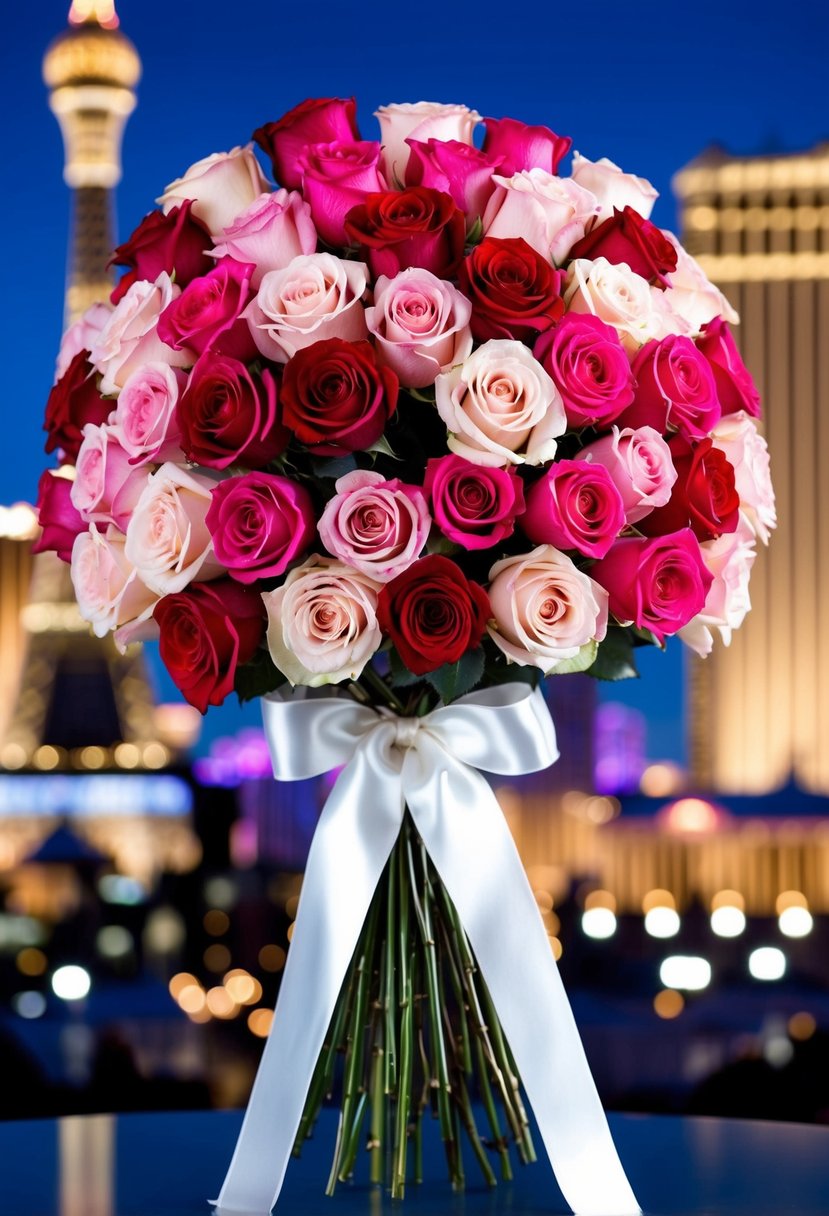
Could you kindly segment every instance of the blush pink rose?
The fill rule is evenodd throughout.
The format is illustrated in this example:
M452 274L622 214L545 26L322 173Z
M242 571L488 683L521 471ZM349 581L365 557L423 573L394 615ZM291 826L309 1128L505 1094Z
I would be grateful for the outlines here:
M591 566L591 576L608 592L611 611L618 621L651 631L660 643L668 636L677 633L702 611L713 577L703 561L699 542L690 528L657 538L624 538L617 541L608 554Z
M128 454L131 464L162 463L168 460L184 459L181 449L181 435L176 416L176 406L181 392L187 381L186 373L163 363L148 363L138 368L127 380L117 398L112 429L123 450Z
M512 535L514 531L516 518L521 515L525 506L523 484L514 466L501 468L476 464L454 454L428 460L424 482L424 492L429 502L435 524L447 539L467 550L475 550L488 548Z
M730 645L734 630L740 627L750 609L749 580L756 555L754 531L744 522L735 532L701 544L702 559L713 577L702 611L678 632L682 641L703 658L713 650L713 631L717 630L724 645Z
M198 356L208 350L244 361L254 358L257 352L249 327L241 315L252 297L251 284L253 265L224 258L204 276L193 279L159 317L158 334L162 341L177 351L185 350L192 351Z
M216 558L236 581L249 585L260 579L279 577L307 549L316 534L315 515L312 500L304 486L285 477L261 472L251 472L224 480L214 487L206 521L211 534Z
M503 171L506 177L525 170L540 169L551 175L557 173L560 162L569 150L572 142L569 138L559 136L544 125L528 125L509 117L500 119L485 118L486 133L483 146L484 153L504 160Z
M605 466L622 498L627 523L634 523L655 508L664 506L670 499L672 488L677 479L677 473L673 463L669 446L660 434L651 427L621 430L613 425L611 434L603 437L581 450L578 458Z
M770 533L777 525L775 495L771 478L768 447L752 418L744 410L724 415L712 432L713 445L722 451L734 469L736 490L740 500L740 506L755 533L764 544L768 544Z
M381 106L375 113L381 128L382 159L381 166L387 182L392 186L405 183L410 152L409 139L424 143L432 139L472 145L475 126L482 120L479 114L465 106L422 101L417 103L398 103Z
M570 427L579 428L589 426L605 427L616 419L623 410L632 403L634 395L634 380L628 357L615 329L591 314L566 313L557 326L543 333L535 345L533 353L551 377L560 392Z
M632 369L636 384L634 399L631 405L623 411L617 421L621 427L636 428L648 425L663 434L668 429L675 430L691 442L708 436L719 419L721 411L713 375L707 362L689 337L678 335L671 335L659 341L650 341L644 345L633 360Z
M120 445L115 428L109 425L99 426L88 424L84 428L83 437L76 464L76 474L71 491L71 502L87 522L112 523L123 532L148 480L148 470L134 467L126 450Z
M159 596L144 585L125 555L125 536L111 525L102 534L93 523L88 532L80 533L74 544L71 557L71 577L81 617L90 623L96 636L102 638L108 633L131 625L131 635L135 637L140 626L146 626L142 636L153 636L152 613Z
M652 289L646 280L633 272L625 265L613 265L605 258L601 257L594 260L576 259L569 265L567 283L564 293L565 305L568 311L581 314L590 314L615 328L625 349L632 358L644 343L667 332L665 324L665 313L657 308L655 297L664 295L659 289Z
M418 487L406 484L397 479L387 480L379 474L357 469L336 481L336 495L328 502L319 522L319 535L326 548L331 554L380 583L388 582L414 563L425 545L429 535L431 519L423 492Z
M529 553L510 557L496 563L490 571L489 598L495 623L488 628L489 636L509 660L520 665L537 667L545 674L554 674L561 666L568 666L582 653L590 661L595 651L595 644L605 637L608 618L608 598L604 589L576 567L570 558L546 543Z
M361 300L368 283L367 269L363 263L342 260L330 254L299 255L283 269L269 272L261 281L257 294L244 313L260 354L278 363L285 363L298 351L320 341L335 338L356 343L367 336L365 313Z
M252 264L254 268L251 277L251 285L257 289L267 271L285 268L298 255L315 253L317 246L317 233L312 220L310 207L298 192L279 189L272 193L261 195L230 224L224 229L211 253L214 258L231 257L238 262Z
M684 320L691 336L698 337L704 326L720 317L732 324L739 324L739 316L721 291L709 280L699 264L684 248L673 233L664 230L664 235L677 251L677 268L667 275L668 285L664 293L667 302L675 314Z
M166 463L150 476L130 518L126 531L125 557L136 569L141 580L161 597L178 592L194 581L206 581L224 574L224 569L214 556L211 533L205 521L217 480L200 474L191 473L177 464Z
M323 241L332 247L349 244L343 220L350 209L362 203L368 193L386 190L386 184L379 171L380 143L366 141L337 142L308 145L300 155L298 163L302 174L302 194L309 205L316 229Z
M226 153L214 153L193 164L182 177L170 183L157 201L165 213L189 200L193 200L192 214L204 223L215 238L269 188L251 145L234 148Z
M32 553L55 551L61 560L69 562L76 535L87 530L87 525L71 500L72 481L50 470L44 470L39 479L36 509L41 532L32 545Z
M723 415L743 411L758 418L761 413L760 399L754 380L745 365L726 322L721 318L716 318L703 326L703 331L696 344L711 366Z
M98 302L90 306L78 321L71 325L63 334L56 364L55 383L62 377L77 354L83 351L90 351L95 341L112 313L112 308L110 304Z
M624 502L609 472L603 465L583 460L562 460L553 464L529 490L526 510L520 521L522 529L532 542L551 544L560 549L575 550L588 557L600 558L606 554L626 524Z
M375 286L374 303L365 313L368 331L375 337L378 360L393 370L404 387L419 388L432 384L442 370L466 359L471 352L473 343L469 324L473 305L453 285L420 268L411 268L401 272L392 279L381 276Z
M103 395L115 394L138 367L151 362L162 362L174 367L186 367L194 362L193 352L186 350L175 351L159 338L157 326L160 315L181 293L165 271L154 283L141 280L132 285L118 303L95 340L90 355L90 361L101 374L100 390Z
M484 236L504 238L522 238L539 253L558 265L565 260L571 247L584 236L587 226L596 218L598 206L594 195L572 180L556 177L541 169L532 169L519 172L510 177L497 175L493 178L496 188L483 217Z
M493 157L471 145L453 140L446 141L432 138L424 142L412 139L407 140L410 152L406 173L406 185L426 187L449 194L458 208L466 213L468 228L478 218L482 217L487 204L495 188L493 174L502 167L502 157Z
M623 211L626 206L631 207L645 219L649 218L659 194L647 180L625 172L605 157L593 162L576 152L573 157L572 178L596 197L599 207L597 223L612 217L615 210Z
M348 99L328 98L307 99L293 108L278 120L264 125L253 133L253 139L271 159L275 178L281 185L292 190L299 189L302 179L299 159L307 145L340 141L359 140L360 136L356 121L356 103L353 97Z

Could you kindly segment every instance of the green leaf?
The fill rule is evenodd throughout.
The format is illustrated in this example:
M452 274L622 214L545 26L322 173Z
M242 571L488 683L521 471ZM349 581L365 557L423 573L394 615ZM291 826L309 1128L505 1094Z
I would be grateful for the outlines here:
M392 686L400 688L413 686L419 683L423 678L412 673L405 665L396 650L392 648L389 652L389 662L391 681Z
M395 460L402 459L395 453L386 437L382 436L365 450L369 453L387 456Z
M435 392L434 387L429 387L424 389L408 388L407 391L408 395L417 401L433 405L435 404Z
M577 655L569 659L562 660L551 669L547 674L552 675L568 674L582 672L590 668L595 661L599 647L596 640L592 640L581 647Z
M287 682L285 677L274 664L267 650L259 649L249 663L237 668L234 685L240 704L261 697L276 690Z
M664 641L660 641L652 631L643 628L631 627L631 631L633 636L633 646L649 644L647 645L654 645L664 651L666 646Z
M427 680L441 698L444 704L448 704L471 690L478 684L484 673L484 651L480 646L477 650L466 652L457 663L444 665L425 676Z
M483 226L481 217L477 216L472 224L466 236L466 244L467 248L477 245L481 241L483 234Z
M628 629L617 626L610 626L605 639L600 643L595 661L587 670L590 675L600 679L615 681L627 678L638 677L639 673L635 663L632 638Z

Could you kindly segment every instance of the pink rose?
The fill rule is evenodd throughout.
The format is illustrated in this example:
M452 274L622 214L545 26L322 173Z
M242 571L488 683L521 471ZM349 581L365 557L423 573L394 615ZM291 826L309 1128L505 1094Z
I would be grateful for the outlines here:
M703 561L713 577L702 611L678 632L681 640L703 658L713 649L713 630L717 630L724 645L730 645L733 631L741 626L751 606L749 591L749 579L756 555L753 530L746 522L734 532L703 543L701 549Z
M496 189L486 209L483 219L484 236L510 238L521 237L540 254L558 264L564 261L570 249L584 234L587 226L596 216L598 207L595 197L588 191L570 179L558 178L539 168L519 172L510 177L495 175Z
M162 207L165 214L188 200L193 200L192 214L204 223L215 238L261 195L270 189L250 144L244 147L237 147L226 153L214 153L193 164L182 177L169 184L161 197L156 200Z
M336 494L327 504L319 522L320 539L330 553L380 583L388 582L414 563L428 540L431 520L424 495L418 487L403 483L397 479L387 480L379 474L358 469L339 479L335 484Z
M187 380L186 374L163 363L148 363L136 369L127 380L118 396L115 410L113 430L120 445L129 456L131 464L162 463L168 460L182 459L181 436L176 417L176 407L180 394Z
M309 144L300 155L298 164L302 173L302 193L311 210L313 221L322 240L332 246L348 245L344 222L347 211L363 202L368 193L385 190L386 184L378 170L380 143L364 141L344 142Z
M632 369L636 384L634 401L618 418L619 426L633 428L649 426L662 433L671 428L692 442L707 437L719 419L721 411L713 375L707 362L689 337L672 335L658 341L650 341L643 346L634 359Z
M524 463L536 465L552 459L556 451L556 439L566 431L566 417L558 391L548 375L526 347L518 341L493 339L483 344L461 365L441 374L436 381L436 407L449 432L448 445L450 450L478 464L494 466Z
M412 139L405 140L410 149L405 181L408 186L423 186L449 194L458 208L466 213L468 228L476 218L482 217L486 206L495 188L493 174L503 166L501 158L492 156L468 144L453 140L446 141L432 138L425 142Z
M515 520L525 509L523 484L514 467L498 468L473 463L460 456L450 454L428 460L425 474L424 489L436 525L447 539L467 550L487 549L514 534Z
M469 326L472 305L454 286L423 269L411 268L400 272L392 279L381 276L375 286L374 305L365 312L369 332L375 336L378 360L390 367L405 387L418 388L432 384L442 370L467 358L472 349L472 338Z
M231 258L224 258L204 276L193 279L162 313L158 322L158 336L168 345L178 351L185 349L200 355L209 350L244 361L254 358L257 350L248 325L241 315L252 297L251 278L254 267L250 264L240 263Z
M152 590L163 596L180 591L190 583L219 577L225 572L213 553L212 539L206 520L216 482L213 478L190 472L177 464L166 463L150 476L130 518L126 531L125 558L136 568L139 578Z
M268 123L254 132L253 138L271 159L275 180L292 191L300 188L302 177L298 159L308 145L360 139L356 121L356 104L354 99L320 98L303 101L276 121Z
M410 153L409 140L425 143L432 139L446 142L451 141L471 145L475 126L481 121L479 114L465 106L421 101L417 103L399 103L382 106L374 113L381 127L381 142L383 147L381 165L386 180L392 186L405 182Z
M575 550L588 557L600 558L606 554L625 525L625 508L620 492L604 465L583 460L563 460L553 464L531 488L527 500L527 509L520 521L522 529L532 542L551 544L560 549Z
M601 257L594 260L575 259L568 268L568 279L564 294L565 305L568 311L581 314L591 314L615 328L625 349L632 357L641 345L653 338L662 337L667 332L664 312L657 310L656 297L664 295L659 289L652 289L646 280L633 272L625 265L613 265L605 258Z
M557 173L560 162L569 150L572 142L568 137L560 137L544 125L531 126L511 118L494 119L485 118L486 133L483 150L492 157L502 158L504 162L503 171L506 176L537 168L551 175Z
M272 193L261 195L229 225L224 229L211 253L215 258L230 257L239 262L252 264L254 268L251 278L252 287L258 288L267 271L285 268L298 255L315 253L317 246L317 233L311 217L311 209L298 192L279 189Z
M74 544L71 557L71 576L80 615L92 625L94 634L100 638L115 630L131 624L131 634L134 638L138 627L146 624L145 637L157 634L152 625L152 611L159 597L142 583L125 555L125 536L111 525L102 534L93 523L88 532L80 533Z
M622 430L617 426L613 426L611 435L605 436L584 448L579 455L580 459L605 466L622 498L627 522L634 523L645 516L654 508L663 506L669 501L672 488L677 478L669 446L658 432L649 427Z
M623 172L616 164L604 157L594 163L577 152L573 156L572 179L595 195L599 204L598 223L613 216L614 208L621 211L629 205L645 219L649 218L659 194L647 180Z
M743 411L758 418L761 413L760 398L755 384L741 357L728 326L722 318L716 318L705 325L697 343L698 348L711 365L723 415Z
M579 428L589 426L607 427L634 399L634 381L629 360L615 329L592 315L572 312L566 314L554 328L541 335L534 348L534 354L551 377L560 392L570 427Z
M684 320L691 336L698 336L706 324L720 317L732 324L739 324L739 316L721 291L709 281L701 266L683 247L677 238L671 232L665 231L664 235L677 250L677 268L667 275L668 286L664 293L667 302L675 314Z
M96 338L90 354L90 361L101 374L100 392L104 394L115 394L138 367L151 362L162 362L174 367L190 366L194 360L193 353L187 350L175 351L161 340L156 329L160 315L180 294L180 289L173 284L168 274L162 273L154 283L141 280L131 286L111 313L109 319Z
M112 426L87 424L84 428L83 437L76 465L76 476L71 488L71 501L87 522L112 523L123 532L147 482L148 476L147 470L133 467L128 452L119 444L116 430Z
M383 640L376 614L379 584L363 573L335 559L313 554L303 565L292 570L282 586L262 595L268 615L267 642L274 663L291 684L315 687L357 679Z
M764 544L768 544L770 531L777 526L775 495L771 479L768 447L751 417L744 410L725 415L713 430L712 437L715 447L722 451L734 469L736 489L740 499L740 505L755 533Z
M368 283L367 271L364 263L340 260L329 253L297 256L285 269L268 272L262 280L257 295L244 312L258 349L265 357L284 364L299 350L325 339L336 338L357 343L367 335L365 315L361 300Z
M493 641L510 660L523 666L535 666L548 676L561 668L572 669L574 660L582 656L587 667L595 655L595 643L602 640L606 634L608 615L608 596L601 587L576 567L570 558L550 545L541 545L529 553L507 558L496 563L490 571L489 597L494 620L488 631Z
M703 561L698 540L689 528L658 538L625 538L617 541L608 554L591 566L591 576L608 591L611 613L622 623L632 622L637 628L650 630L661 644L667 635L675 634L702 611L713 577Z
M300 484L287 478L262 472L251 472L222 481L214 488L206 522L212 536L216 559L226 567L231 577L245 585L262 579L279 577L307 549L316 533L314 507L308 491Z
M72 481L50 470L44 470L39 479L36 509L41 532L32 545L32 553L54 551L62 561L69 562L76 535L87 530L87 525L72 502L71 497Z
M90 351L94 342L109 319L113 309L108 303L94 303L86 311L81 318L69 327L62 336L56 365L55 384L64 375L75 356L82 351Z

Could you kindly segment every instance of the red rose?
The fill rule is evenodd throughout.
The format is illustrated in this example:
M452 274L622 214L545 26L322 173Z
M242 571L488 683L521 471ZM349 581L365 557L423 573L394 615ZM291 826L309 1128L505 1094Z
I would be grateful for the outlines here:
M229 580L193 583L184 591L167 595L158 601L152 613L160 629L160 655L174 682L188 702L205 714L209 705L220 705L233 689L237 668L253 658L265 632L266 616L264 604L259 592Z
M320 238L330 246L339 246L347 244L344 222L348 212L363 201L368 193L385 189L385 183L379 172L380 143L352 141L308 145L299 157L299 165L302 175L302 193L311 210L311 216Z
M637 523L637 529L649 536L660 535L690 526L700 541L706 541L737 530L739 519L740 499L736 489L734 469L721 449L714 447L712 439L707 438L692 446L679 436L670 441L672 460L678 475L668 503L663 507L657 508Z
M312 144L359 140L359 131L356 122L356 99L321 98L305 100L276 121L265 124L253 132L253 139L271 159L275 178L278 183L290 189L299 189L302 181L302 173L298 160L306 147Z
M547 127L540 125L532 126L510 118L494 119L488 118L484 122L487 130L482 150L490 156L504 158L500 173L507 178L521 171L539 168L550 174L556 174L560 162L569 150L572 142L569 138L559 136Z
M134 282L141 280L154 282L163 271L174 275L178 286L184 286L194 278L207 272L214 263L205 251L214 244L208 230L191 212L193 201L189 200L165 213L153 211L144 218L126 242L116 248L108 265L128 267L128 273L123 276L111 293L111 302L116 304Z
M466 257L459 270L459 288L473 303L471 326L473 336L481 342L491 339L513 339L532 344L540 333L548 329L563 315L564 306L560 291L564 276L522 238L486 238Z
M37 510L41 533L32 546L32 553L54 551L62 561L69 562L76 535L89 529L71 500L72 481L64 477L58 476L48 469L41 474L38 485Z
M573 246L568 255L570 259L585 258L593 260L603 257L613 264L625 263L632 271L652 283L664 288L669 285L664 276L677 268L677 250L656 225L644 218L629 205L621 211L615 208L612 216L602 222Z
M189 461L212 468L225 468L238 463L250 468L263 468L284 450L289 436L277 417L277 387L271 371L265 369L257 377L241 361L207 351L194 365L185 391L176 406L176 417L181 433L181 446Z
M335 456L367 449L381 437L387 421L397 408L398 378L390 368L378 366L373 347L367 341L351 342L333 338L318 342L297 352L286 364L281 389L282 420L299 442L314 449L318 455Z
M721 318L716 318L704 325L702 334L697 340L697 347L707 360L712 370L723 416L742 410L755 417L761 417L760 397L753 379L742 359L726 322Z
M415 675L423 675L445 664L458 662L465 653L476 648L482 640L491 611L487 594L481 586L467 579L453 560L439 555L422 557L381 589L378 598L377 618L381 628L391 639L406 667Z
M62 463L75 463L82 440L82 432L85 424L103 425L114 408L114 402L104 399L98 391L97 380L92 366L88 361L89 351L80 351L72 360L64 374L52 388L47 399L44 428L49 433L44 450L48 453L58 450L63 453Z
M160 315L157 328L159 339L175 350L189 349L200 355L209 350L244 361L254 358L258 352L247 321L241 319L241 314L253 295L250 285L255 266L238 262L229 256L220 260L207 274L192 280Z
M615 420L621 428L638 428L649 425L661 434L669 428L678 431L690 441L702 439L709 434L721 417L721 408L711 367L690 338L680 335L668 335L665 339L648 341L633 359L632 370L636 383L633 403Z
M349 238L365 250L372 274L376 277L384 275L392 279L399 271L412 267L422 267L442 278L451 277L462 257L465 238L465 216L457 207L449 194L425 187L409 187L401 191L390 191L369 194L364 202L351 210L345 218L345 230Z

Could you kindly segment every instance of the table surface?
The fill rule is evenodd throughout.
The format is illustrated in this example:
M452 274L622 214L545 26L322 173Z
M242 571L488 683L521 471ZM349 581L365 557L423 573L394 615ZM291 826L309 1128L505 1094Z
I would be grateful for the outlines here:
M210 1216L205 1200L217 1194L242 1117L237 1111L103 1116L0 1124L0 1212L14 1216ZM829 1128L733 1120L611 1115L612 1131L638 1197L648 1216L825 1216L829 1213ZM381 1189L358 1183L340 1187L333 1201L323 1195L336 1121L327 1113L301 1159L292 1163L278 1210L281 1216L347 1216L359 1212L374 1216L393 1212L400 1216L540 1216L567 1212L546 1162L519 1169L514 1183L489 1190L474 1181L472 1162L468 1174L472 1183L463 1194L452 1193L442 1175L439 1143L432 1144L426 1158L426 1182L410 1188L403 1206L392 1202Z

